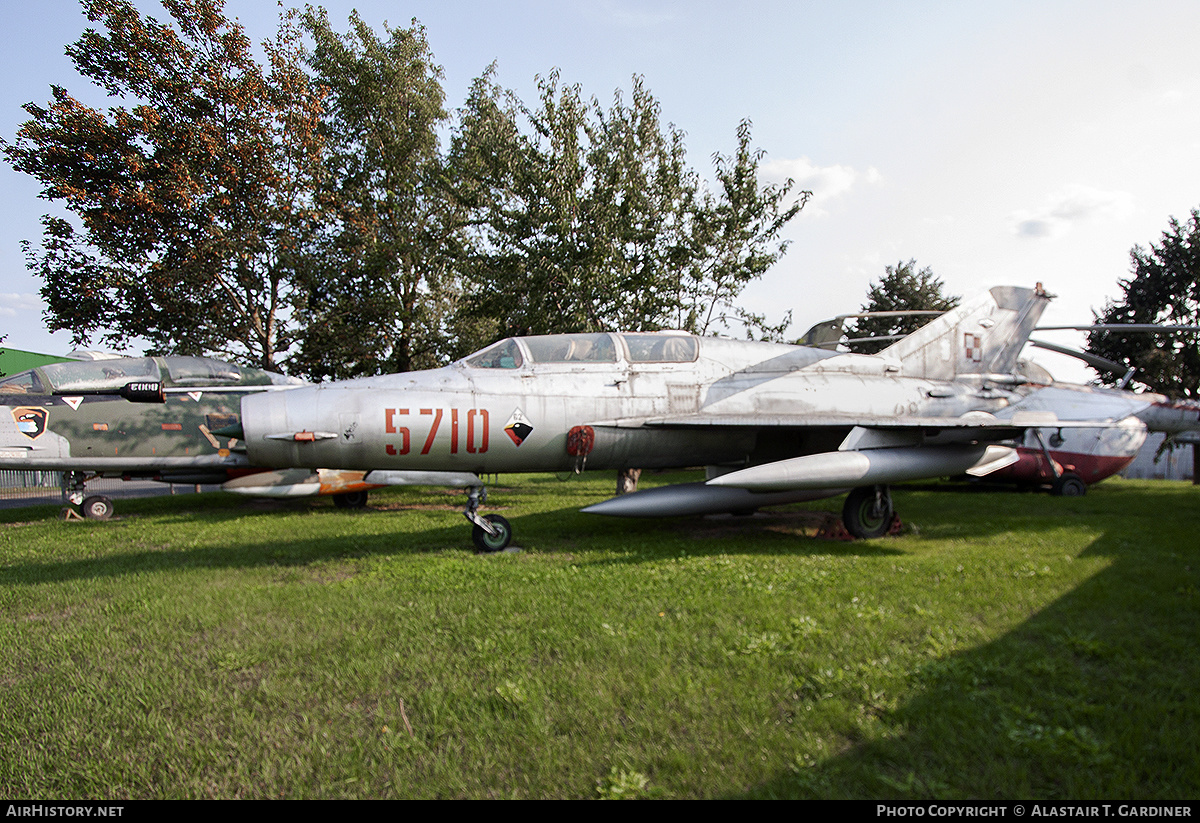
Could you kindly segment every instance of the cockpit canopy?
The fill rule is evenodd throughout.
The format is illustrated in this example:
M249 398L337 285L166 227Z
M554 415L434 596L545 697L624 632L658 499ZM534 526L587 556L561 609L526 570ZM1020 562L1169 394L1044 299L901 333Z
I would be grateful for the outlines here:
M0 394L49 394L73 391L90 391L121 388L131 382L162 382L168 386L206 387L231 386L303 385L304 381L259 369L243 367L206 357L173 356L167 357L123 358L88 361L68 361L50 364L0 380Z
M699 347L697 339L692 334L661 333L593 333L546 335L505 339L468 357L463 361L469 368L512 369L521 367L526 363L616 363L619 359L632 363L666 363L693 362L698 358Z
M303 385L305 381L292 377L251 367L244 367L206 357L173 356L161 358L167 370L167 384L181 386L234 386Z

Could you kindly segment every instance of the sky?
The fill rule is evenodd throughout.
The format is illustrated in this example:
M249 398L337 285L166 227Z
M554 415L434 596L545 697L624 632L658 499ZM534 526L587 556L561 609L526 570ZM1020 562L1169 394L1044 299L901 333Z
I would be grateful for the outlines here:
M1130 275L1129 250L1158 241L1172 216L1184 221L1200 201L1200 4L1190 0L987 2L691 2L602 0L543 2L408 2L325 2L334 26L344 31L352 7L373 27L421 22L444 75L448 108L461 106L472 80L495 61L497 81L531 103L536 97L535 77L559 69L562 80L607 103L638 74L661 104L663 120L686 132L689 163L707 177L713 153L732 153L739 122L751 120L754 145L764 151L763 182L792 178L814 197L786 231L788 254L742 297L743 305L776 321L791 309L795 337L819 320L857 310L887 266L913 259L944 281L948 293L969 296L997 284L1031 286L1040 281L1056 297L1041 321L1046 325L1081 324L1121 293L1118 281ZM25 117L24 102L46 103L53 83L96 105L102 102L62 53L88 24L74 0L1 1L0 136L10 140ZM57 353L70 349L69 333L45 331L39 279L26 269L20 241L40 239L40 216L50 210L35 181L3 164L0 168L0 331L10 347ZM277 28L278 6L268 0L227 0L226 9L259 42ZM1060 355L1038 352L1033 357L1062 379L1087 379L1087 369ZM1039 336L1064 345L1082 345L1082 335L1049 331ZM137 0L138 7L161 19L167 16L154 0Z

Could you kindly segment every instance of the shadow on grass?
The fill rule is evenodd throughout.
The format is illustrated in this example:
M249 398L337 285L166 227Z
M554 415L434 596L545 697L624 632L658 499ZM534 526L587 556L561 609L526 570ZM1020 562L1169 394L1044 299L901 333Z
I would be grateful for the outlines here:
M1154 507L1131 513L1090 544L1080 557L1106 556L1113 564L993 643L931 660L912 674L908 697L882 717L878 733L845 729L846 750L817 762L798 762L748 795L756 797L831 797L913 799L1179 799L1200 796L1200 656L1200 549L1194 536L1200 528L1200 500L1178 488L1117 487L1092 502L1110 507L1132 498L1131 490Z
M192 497L178 505L156 502L139 511L134 506L122 517L130 523L147 514L158 515L163 529L155 547L106 551L87 558L53 559L11 563L0 568L0 585L32 585L192 568L240 568L302 566L334 559L463 551L473 551L469 525L462 517L458 497L391 501L359 511L312 511L311 516L344 519L349 527L342 534L320 537L298 536L292 523L281 527L278 539L266 546L261 539L235 541L219 546L174 547L172 543L190 539L197 523L209 530L215 525L240 523L250 518L262 521L260 528L271 528L270 517L285 517L327 505L308 501L248 501L215 495L199 506ZM521 514L520 490L514 490L483 511L499 511L512 520L516 548L537 554L569 554L578 560L595 553L595 563L640 563L665 557L740 554L771 556L781 554L885 556L904 553L887 545L887 541L845 542L807 538L814 518L809 512L775 512L740 518L648 520L626 520L583 515L575 507ZM62 524L64 529L104 529L121 526L121 519L107 523ZM413 528L411 516L430 514L445 526ZM380 533L378 522L392 518L396 528ZM368 525L374 529L356 532L356 528Z
M459 492L405 489L375 496L371 507L361 511L336 511L326 500L253 500L220 494L129 501L117 522L63 524L62 529L104 529L147 515L158 516L166 527L179 527L179 536L164 532L163 545L149 550L120 551L73 560L17 563L0 568L0 583L26 584L101 577L170 568L288 566L346 557L472 550L470 527L461 516L462 496ZM748 517L625 519L582 514L578 509L597 500L596 484L556 484L554 502L567 507L530 512L531 501L545 494L540 487L557 481L538 478L531 484L492 487L492 500L482 510L502 512L514 524L514 546L536 553L597 554L596 563L637 563L666 557L727 555L890 556L906 554L900 542L889 539L848 542L813 538L823 512L840 509L840 499L764 512ZM895 495L897 509L921 536L967 539L993 537L1019 524L1021 528L1077 525L1127 508L1131 529L1157 527L1161 512L1181 506L1179 489L1119 484L1082 498L1057 498L1044 495L1008 495L948 494L938 487L911 487ZM261 528L271 528L270 517L311 511L313 517L358 519L374 527L320 538L296 536L294 523L281 526L277 540L266 546L260 538L214 547L173 548L170 543L190 536L192 527L264 519ZM34 522L52 517L55 507L0 512L0 522ZM421 513L435 517L439 525L429 529L427 517L415 528L410 516ZM394 526L380 533L377 518L394 518ZM971 517L949 516L968 509Z

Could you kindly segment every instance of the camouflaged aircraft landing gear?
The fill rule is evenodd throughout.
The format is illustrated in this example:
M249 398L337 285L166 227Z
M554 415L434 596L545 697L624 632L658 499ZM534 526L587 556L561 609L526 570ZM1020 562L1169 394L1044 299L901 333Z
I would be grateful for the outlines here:
M888 533L892 526L894 514L894 509L889 489L886 485L876 485L856 488L849 493L843 508L843 520L846 530L856 538L867 539L880 537Z
M472 532L472 541L480 553L493 553L503 551L512 541L512 528L506 518L495 514L480 516L478 510L480 504L486 502L487 496L486 488L479 486L468 489L468 501L463 515L474 525Z
M346 492L332 495L332 499L335 507L345 509L360 509L366 507L369 497L369 493L365 490Z
M63 501L80 507L78 512L69 506L64 506L61 513L62 519L79 518L80 514L86 519L103 520L109 519L115 511L112 499L102 495L85 496L87 481L92 478L85 472L75 471L63 474Z

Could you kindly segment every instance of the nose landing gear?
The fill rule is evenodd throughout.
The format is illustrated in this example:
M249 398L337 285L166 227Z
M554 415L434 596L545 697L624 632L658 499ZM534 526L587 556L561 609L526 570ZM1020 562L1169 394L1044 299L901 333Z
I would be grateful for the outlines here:
M485 553L494 553L502 551L510 545L512 538L512 528L506 518L495 514L480 516L477 511L481 503L486 502L487 496L486 488L479 486L469 488L467 504L463 514L474 526L472 530L472 540L478 552Z

